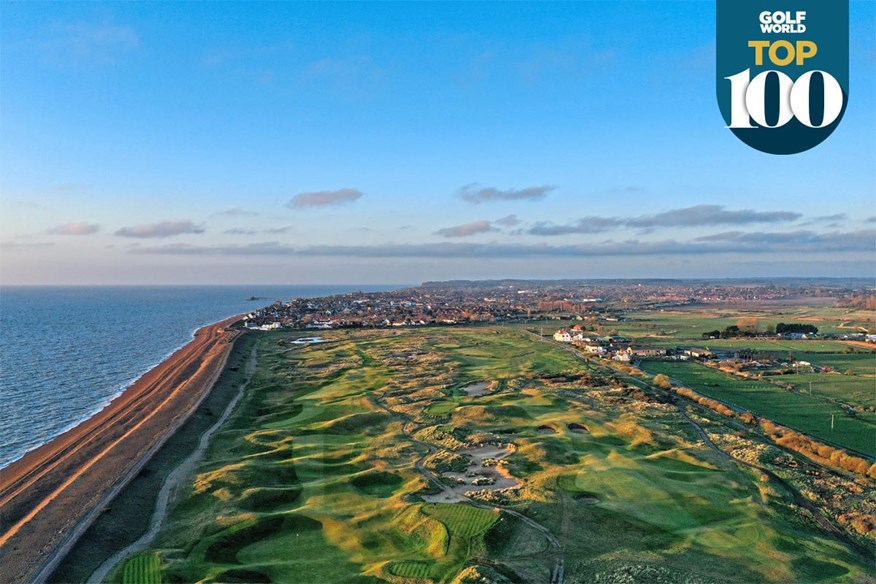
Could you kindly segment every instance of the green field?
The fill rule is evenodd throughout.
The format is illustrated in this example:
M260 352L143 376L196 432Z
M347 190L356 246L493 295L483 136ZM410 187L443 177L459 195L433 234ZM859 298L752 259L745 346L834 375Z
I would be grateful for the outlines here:
M144 557L160 558L162 579L172 582L456 582L477 573L501 582L547 582L561 552L565 561L566 582L603 581L721 582L860 581L870 570L859 552L817 528L786 494L791 482L775 485L707 445L680 411L620 382L612 370L587 363L557 344L539 341L517 327L480 327L377 331L329 331L326 344L289 348L290 332L256 334L257 367L248 392L174 502L166 524ZM501 465L516 487L452 502L427 502L438 493L449 493L450 478L430 475L419 466L439 455L450 461L476 447L495 448L497 444L513 449ZM472 382L496 382L488 395L468 396L461 389ZM869 504L868 493L857 493L846 504L857 509ZM110 576L123 581L131 559ZM720 416L710 420L710 432L722 432ZM524 514L528 522L502 508Z
M821 353L793 352L795 359L806 361L818 366L828 366L841 373L849 373L868 378L872 387L876 387L876 355L868 353Z
M702 394L742 408L757 415L816 437L876 458L876 417L871 413L852 413L836 404L822 398L813 391L813 397L800 393L790 392L768 382L740 379L697 363L691 362L647 361L641 366L645 371L655 374L664 374L684 385ZM834 427L830 428L832 414Z
M876 407L876 378L863 376L817 373L801 374L769 378L777 383L793 385L800 392L808 395L811 389L812 396L833 400L845 404L870 408ZM866 419L873 420L872 412L860 413L856 414Z

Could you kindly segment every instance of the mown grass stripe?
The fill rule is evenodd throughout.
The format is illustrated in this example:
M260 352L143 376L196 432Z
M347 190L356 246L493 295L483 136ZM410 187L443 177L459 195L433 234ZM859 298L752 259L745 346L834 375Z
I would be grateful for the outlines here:
M128 559L123 567L122 584L162 584L161 575L160 560L157 554L151 554L134 556Z

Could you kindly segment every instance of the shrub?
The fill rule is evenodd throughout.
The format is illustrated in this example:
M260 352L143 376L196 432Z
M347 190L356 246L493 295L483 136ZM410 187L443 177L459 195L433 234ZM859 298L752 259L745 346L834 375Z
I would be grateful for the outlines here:
M653 380L653 384L658 387L665 389L670 389L672 386L670 379L664 374L657 374Z
M777 444L784 447L795 451L819 463L837 467L858 474L872 478L876 478L876 464L870 465L867 460L857 456L851 455L841 449L830 446L785 427L779 426L767 420L761 420L761 427L766 435Z

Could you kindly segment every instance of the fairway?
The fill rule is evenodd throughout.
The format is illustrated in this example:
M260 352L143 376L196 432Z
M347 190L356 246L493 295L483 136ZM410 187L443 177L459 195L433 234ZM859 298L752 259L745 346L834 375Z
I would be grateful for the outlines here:
M122 584L162 584L160 565L160 559L156 553L138 555L128 559L125 563L122 572Z
M487 510L466 505L450 504L430 504L422 508L423 513L443 523L452 534L465 538L470 538L482 535L499 519L499 511Z
M149 557L152 577L170 581L245 582L346 582L447 583L485 573L498 582L542 582L562 567L566 581L616 581L618 575L647 566L667 582L763 582L820 581L853 582L868 569L857 551L823 532L783 494L790 488L810 488L808 474L788 475L783 485L769 483L706 443L679 410L619 380L615 371L581 359L563 346L538 340L520 327L477 327L325 332L326 343L294 346L295 332L253 333L258 363L246 397L216 437L196 471L174 501L166 524L147 552L122 564L111 577L119 583ZM861 515L875 504L869 492L851 493L844 505ZM733 435L718 416L699 420L714 438ZM762 382L736 391L767 396L776 387ZM773 469L773 454L762 463Z

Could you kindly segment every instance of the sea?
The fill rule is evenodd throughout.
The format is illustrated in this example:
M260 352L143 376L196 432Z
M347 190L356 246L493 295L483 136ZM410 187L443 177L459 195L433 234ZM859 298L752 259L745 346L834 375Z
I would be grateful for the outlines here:
M0 287L0 469L98 412L134 381L190 340L198 328L230 316L246 313L279 300L330 295L355 291L384 291L402 286L338 286L326 286L46 287Z

